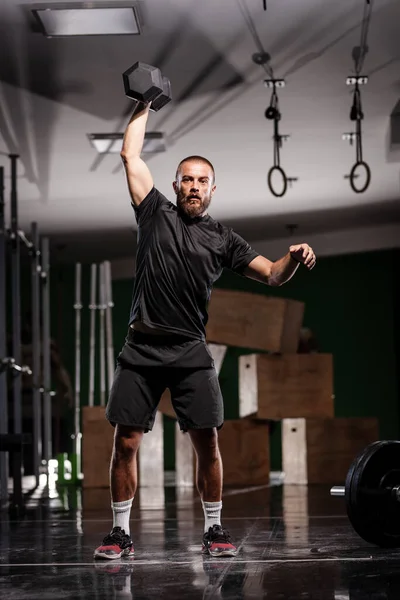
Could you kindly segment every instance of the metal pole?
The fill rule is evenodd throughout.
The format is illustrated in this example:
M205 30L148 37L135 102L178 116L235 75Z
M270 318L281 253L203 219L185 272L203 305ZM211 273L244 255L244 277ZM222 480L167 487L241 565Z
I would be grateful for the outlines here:
M99 265L99 309L100 331L100 340L99 344L100 358L100 406L105 406L106 377L105 362L105 310L106 306L105 301L105 268L103 263Z
M17 365L21 365L21 333L20 284L20 241L18 233L18 211L17 188L16 184L17 178L17 163L18 155L10 154L11 166L11 238L12 242L11 261L12 321L12 347L13 357ZM13 394L13 403L14 433L22 433L22 385L20 372L12 370Z
M107 357L107 362L108 384L107 390L110 391L113 380L115 368L115 364L113 340L112 313L113 304L112 295L111 265L109 261L104 261L105 273L106 307L106 335Z
M42 425L41 394L40 390L41 384L41 358L40 313L40 281L41 273L38 226L36 222L31 222L31 235L33 246L32 251L33 251L31 271L32 281L32 346L33 402L33 467L36 480L36 486L39 486L40 467L42 454Z
M50 294L49 251L49 242L48 238L43 238L41 246L42 262L42 331L43 363L43 422L44 426L43 437L43 458L46 463L46 467L48 467L48 463L52 455L52 431L51 408L51 369L50 346L51 342L50 337Z
M72 477L71 478L73 482L77 482L81 475L81 441L82 435L80 431L80 403L81 363L81 312L82 308L81 289L82 273L81 264L77 263L75 269L75 302L74 306L75 312L75 387L74 410L74 433L72 437L73 441L73 454L71 458Z
M95 336L96 296L97 264L91 264L91 287L89 308L91 312L90 315L90 327L89 370L89 391L88 406L94 406L94 397L95 375Z
M4 190L4 168L0 166L0 360L7 356L6 311L6 247L7 233L5 229L5 213ZM1 369L0 365L0 434L6 434L8 431L8 405L7 369ZM4 452L0 452L0 499L8 499L8 453Z

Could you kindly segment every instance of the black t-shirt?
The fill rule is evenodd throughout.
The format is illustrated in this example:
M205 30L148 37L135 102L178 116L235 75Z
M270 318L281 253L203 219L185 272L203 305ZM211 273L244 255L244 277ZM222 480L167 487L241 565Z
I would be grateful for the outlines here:
M130 323L139 320L151 328L158 328L169 332L201 340L205 340L205 327L208 319L207 308L213 284L220 276L224 267L228 268L240 274L258 254L237 234L231 229L224 226L208 215L192 219L185 216L154 187L140 205L134 208L138 226L138 244L136 262L136 272L130 318Z

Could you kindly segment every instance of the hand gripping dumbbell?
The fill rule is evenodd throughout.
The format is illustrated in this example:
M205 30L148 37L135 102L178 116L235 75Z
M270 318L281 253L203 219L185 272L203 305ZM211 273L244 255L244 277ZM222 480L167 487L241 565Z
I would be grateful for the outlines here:
M171 87L169 79L163 76L158 68L141 62L137 62L131 67L123 73L123 79L126 96L136 101L141 104L146 104L151 103L150 110L157 111L167 104L171 99Z

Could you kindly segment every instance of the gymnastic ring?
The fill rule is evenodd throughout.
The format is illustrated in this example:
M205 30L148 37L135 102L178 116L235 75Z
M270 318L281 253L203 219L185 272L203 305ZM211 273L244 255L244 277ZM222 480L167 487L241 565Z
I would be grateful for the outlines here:
M277 197L283 197L287 190L287 178L285 173L283 169L279 166L274 166L269 170L267 178L268 186L272 194ZM283 181L283 188L281 193L277 193L273 188L272 183L272 176L275 170L281 173Z
M370 184L371 178L371 171L369 166L366 162L362 161L357 161L353 166L351 170L349 178L351 187L355 193L362 193L366 191ZM364 186L361 188L356 188L355 183L356 170L360 166L364 167L366 174L366 180Z

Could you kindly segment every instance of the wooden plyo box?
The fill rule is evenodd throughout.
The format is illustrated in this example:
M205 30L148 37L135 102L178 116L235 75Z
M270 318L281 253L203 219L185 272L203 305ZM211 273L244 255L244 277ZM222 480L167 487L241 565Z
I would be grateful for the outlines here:
M304 311L304 304L297 301L243 292L219 289L213 289L208 309L209 319L206 329L207 340L218 344L262 350L273 352L297 352Z
M270 475L269 430L268 424L245 418L236 420L225 421L223 428L219 432L219 444L223 465L223 478L224 486L248 486L269 484Z
M310 419L300 418L296 419L282 419L282 467L285 474L284 484L330 484L343 485L349 468L358 453L371 443L379 439L379 427L377 418L354 418Z
M110 487L104 487L97 487L99 488L91 487L85 487L82 492L82 505L83 511L100 511L104 513L106 510L109 515L111 498L110 491ZM85 527L85 534L87 531Z
M334 417L333 378L333 357L329 354L302 354L268 355L253 354L239 357L239 416L255 415L254 418L276 420L292 417Z
M113 447L114 429L105 417L105 408L97 406L91 407L82 407L82 456L83 488L109 488L109 475L110 461Z

